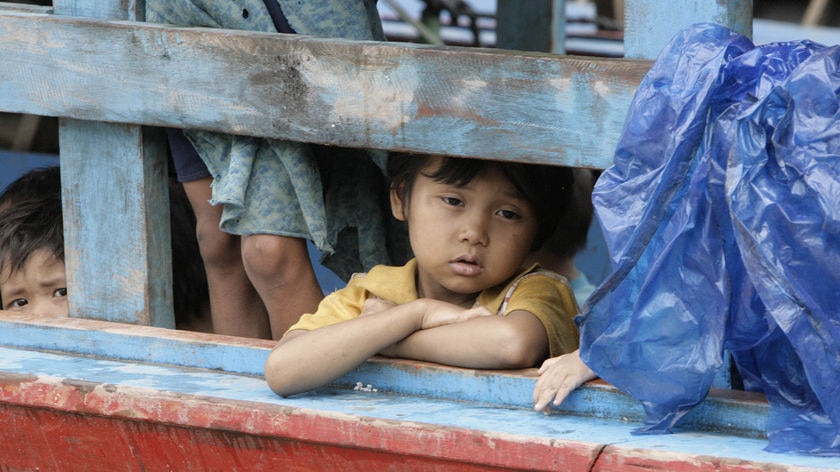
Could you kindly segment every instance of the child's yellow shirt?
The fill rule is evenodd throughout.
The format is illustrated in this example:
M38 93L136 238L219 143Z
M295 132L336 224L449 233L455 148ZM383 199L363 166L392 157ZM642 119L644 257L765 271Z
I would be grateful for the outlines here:
M499 315L503 316L517 310L524 310L533 314L542 322L548 337L551 358L578 349L579 333L573 319L579 311L567 279L562 276L535 265L520 272L506 282L481 292L477 300L477 305L486 307ZM367 274L355 274L346 287L329 294L321 303L314 314L304 314L289 330L310 330L358 317L365 301L372 296L391 301L399 305L418 299L415 280L417 270L416 260L412 259L404 266L375 266Z

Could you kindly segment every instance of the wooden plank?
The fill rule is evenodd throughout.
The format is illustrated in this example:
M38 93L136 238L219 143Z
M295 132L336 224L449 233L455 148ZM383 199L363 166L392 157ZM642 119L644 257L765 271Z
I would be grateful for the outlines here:
M60 163L62 178L62 200L65 236L65 258L68 286L73 287L68 293L71 316L174 328L167 177L164 141L159 130L145 130L138 126L67 119L59 121Z
M624 34L625 58L635 58L654 59L679 30L693 23L706 22L718 23L748 37L752 37L752 0L721 0L717 1L699 0L677 0L665 2L661 0L636 0L625 2Z
M68 298L71 316L175 328L172 300L172 284L166 151L162 133L143 129L139 126L61 118L59 122L60 155L67 278L70 288ZM136 20L143 2L127 4L119 0L96 1L72 0L56 0L53 5L57 14L86 15ZM55 92L63 94L65 84L58 83ZM94 86L85 94L96 95L99 88Z
M84 470L114 469L112 460L125 460L124 470L159 470L162 464L179 464L178 470L236 470L231 463L253 470L263 465L304 469L315 464L336 464L336 470L370 470L370 466L390 470L443 470L476 467L524 470L694 470L793 470L837 470L834 458L773 454L762 450L767 440L724 433L694 430L654 436L631 434L641 423L639 417L595 417L587 411L547 416L531 410L527 403L536 373L479 372L420 363L386 361L366 364L379 369L375 391L356 390L351 382L356 372L342 386L320 389L313 393L281 398L269 390L260 376L139 362L123 362L75 354L0 347L0 455L20 469L46 468L50 457ZM421 371L441 369L443 375L429 374L430 383L456 374L463 379L460 397L441 398L401 393L388 370ZM613 389L585 387L572 395L584 399L589 392L609 394L586 399L585 405L595 410L622 396ZM498 402L510 380L516 380L520 402L515 406ZM423 384L417 379L404 384L410 389ZM88 324L101 322L74 320ZM31 441L30 447L17 447Z
M189 332L80 319L47 319L7 312L0 312L0 345L32 351L60 352L94 358L198 368L261 377L265 360L274 343L270 341ZM529 409L531 394L536 376L536 369L505 371L463 369L409 360L388 360L376 358L366 363L334 382L335 386L352 389L357 382L372 385L383 391L419 397L497 405L501 407ZM768 406L762 395L713 389L705 401L686 415L681 422L681 427L699 431L712 431L758 438L765 437L765 422ZM603 382L595 382L575 392L563 403L560 413L596 418L629 421L641 423L645 416L640 404Z
M565 52L565 0L530 0L527 8L522 8L521 0L497 0L497 6L496 47L503 49L549 52L561 54Z
M124 123L189 127L354 147L366 147L604 168L608 166L633 93L650 62L573 57L482 49L343 41L274 34L192 28L171 28L155 25L8 12L0 12L0 47L4 52L4 66L0 71L0 110Z

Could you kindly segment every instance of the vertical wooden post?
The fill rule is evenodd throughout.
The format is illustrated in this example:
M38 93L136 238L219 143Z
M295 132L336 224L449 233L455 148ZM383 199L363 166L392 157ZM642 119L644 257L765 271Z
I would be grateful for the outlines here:
M497 0L497 10L496 43L498 48L527 51L552 52L560 54L565 53L565 0L529 0L525 2L518 0Z
M624 34L625 58L654 59L676 33L690 24L702 22L713 22L729 28L748 37L752 37L752 0L721 0L717 1L699 0L677 0L665 2L660 0L625 0Z
M59 119L60 164L61 168L68 292L71 316L173 328L174 324L172 304L172 286L166 151L162 133L158 130L143 128L139 126L67 119ZM54 0L55 14L127 20L143 20L144 1L128 2L118 0Z

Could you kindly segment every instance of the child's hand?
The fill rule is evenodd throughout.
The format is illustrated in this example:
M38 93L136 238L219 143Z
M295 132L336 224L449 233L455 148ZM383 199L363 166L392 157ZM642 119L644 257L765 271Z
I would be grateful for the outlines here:
M577 388L585 382L596 378L595 374L580 358L578 349L571 353L547 359L538 370L540 376L535 385L533 393L534 409L549 414L551 410L551 405L559 406L571 391Z
M466 309L453 304L441 301L429 299L423 299L427 303L423 315L421 329L427 329L436 327L460 322L482 316L495 316L487 307L475 307Z
M375 296L372 296L365 300L363 306L359 316L364 316L369 315L383 311L396 306L394 302L380 298Z

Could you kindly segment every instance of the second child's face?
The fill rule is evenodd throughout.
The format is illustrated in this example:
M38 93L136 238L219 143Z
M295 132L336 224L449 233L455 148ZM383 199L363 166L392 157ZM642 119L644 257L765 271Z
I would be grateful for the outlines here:
M69 316L69 307L67 297L65 264L50 252L42 249L34 252L26 261L22 269L11 273L5 268L0 276L0 297L3 303L2 309L41 316L62 317Z
M410 243L418 264L418 291L420 296L438 299L465 306L470 306L479 292L503 282L516 273L529 252L538 227L536 216L530 204L520 196L512 184L497 167L489 167L463 187L436 182L425 176L440 166L440 159L433 159L417 178L411 191L410 200L405 207L392 191L392 209L396 218L408 222Z

